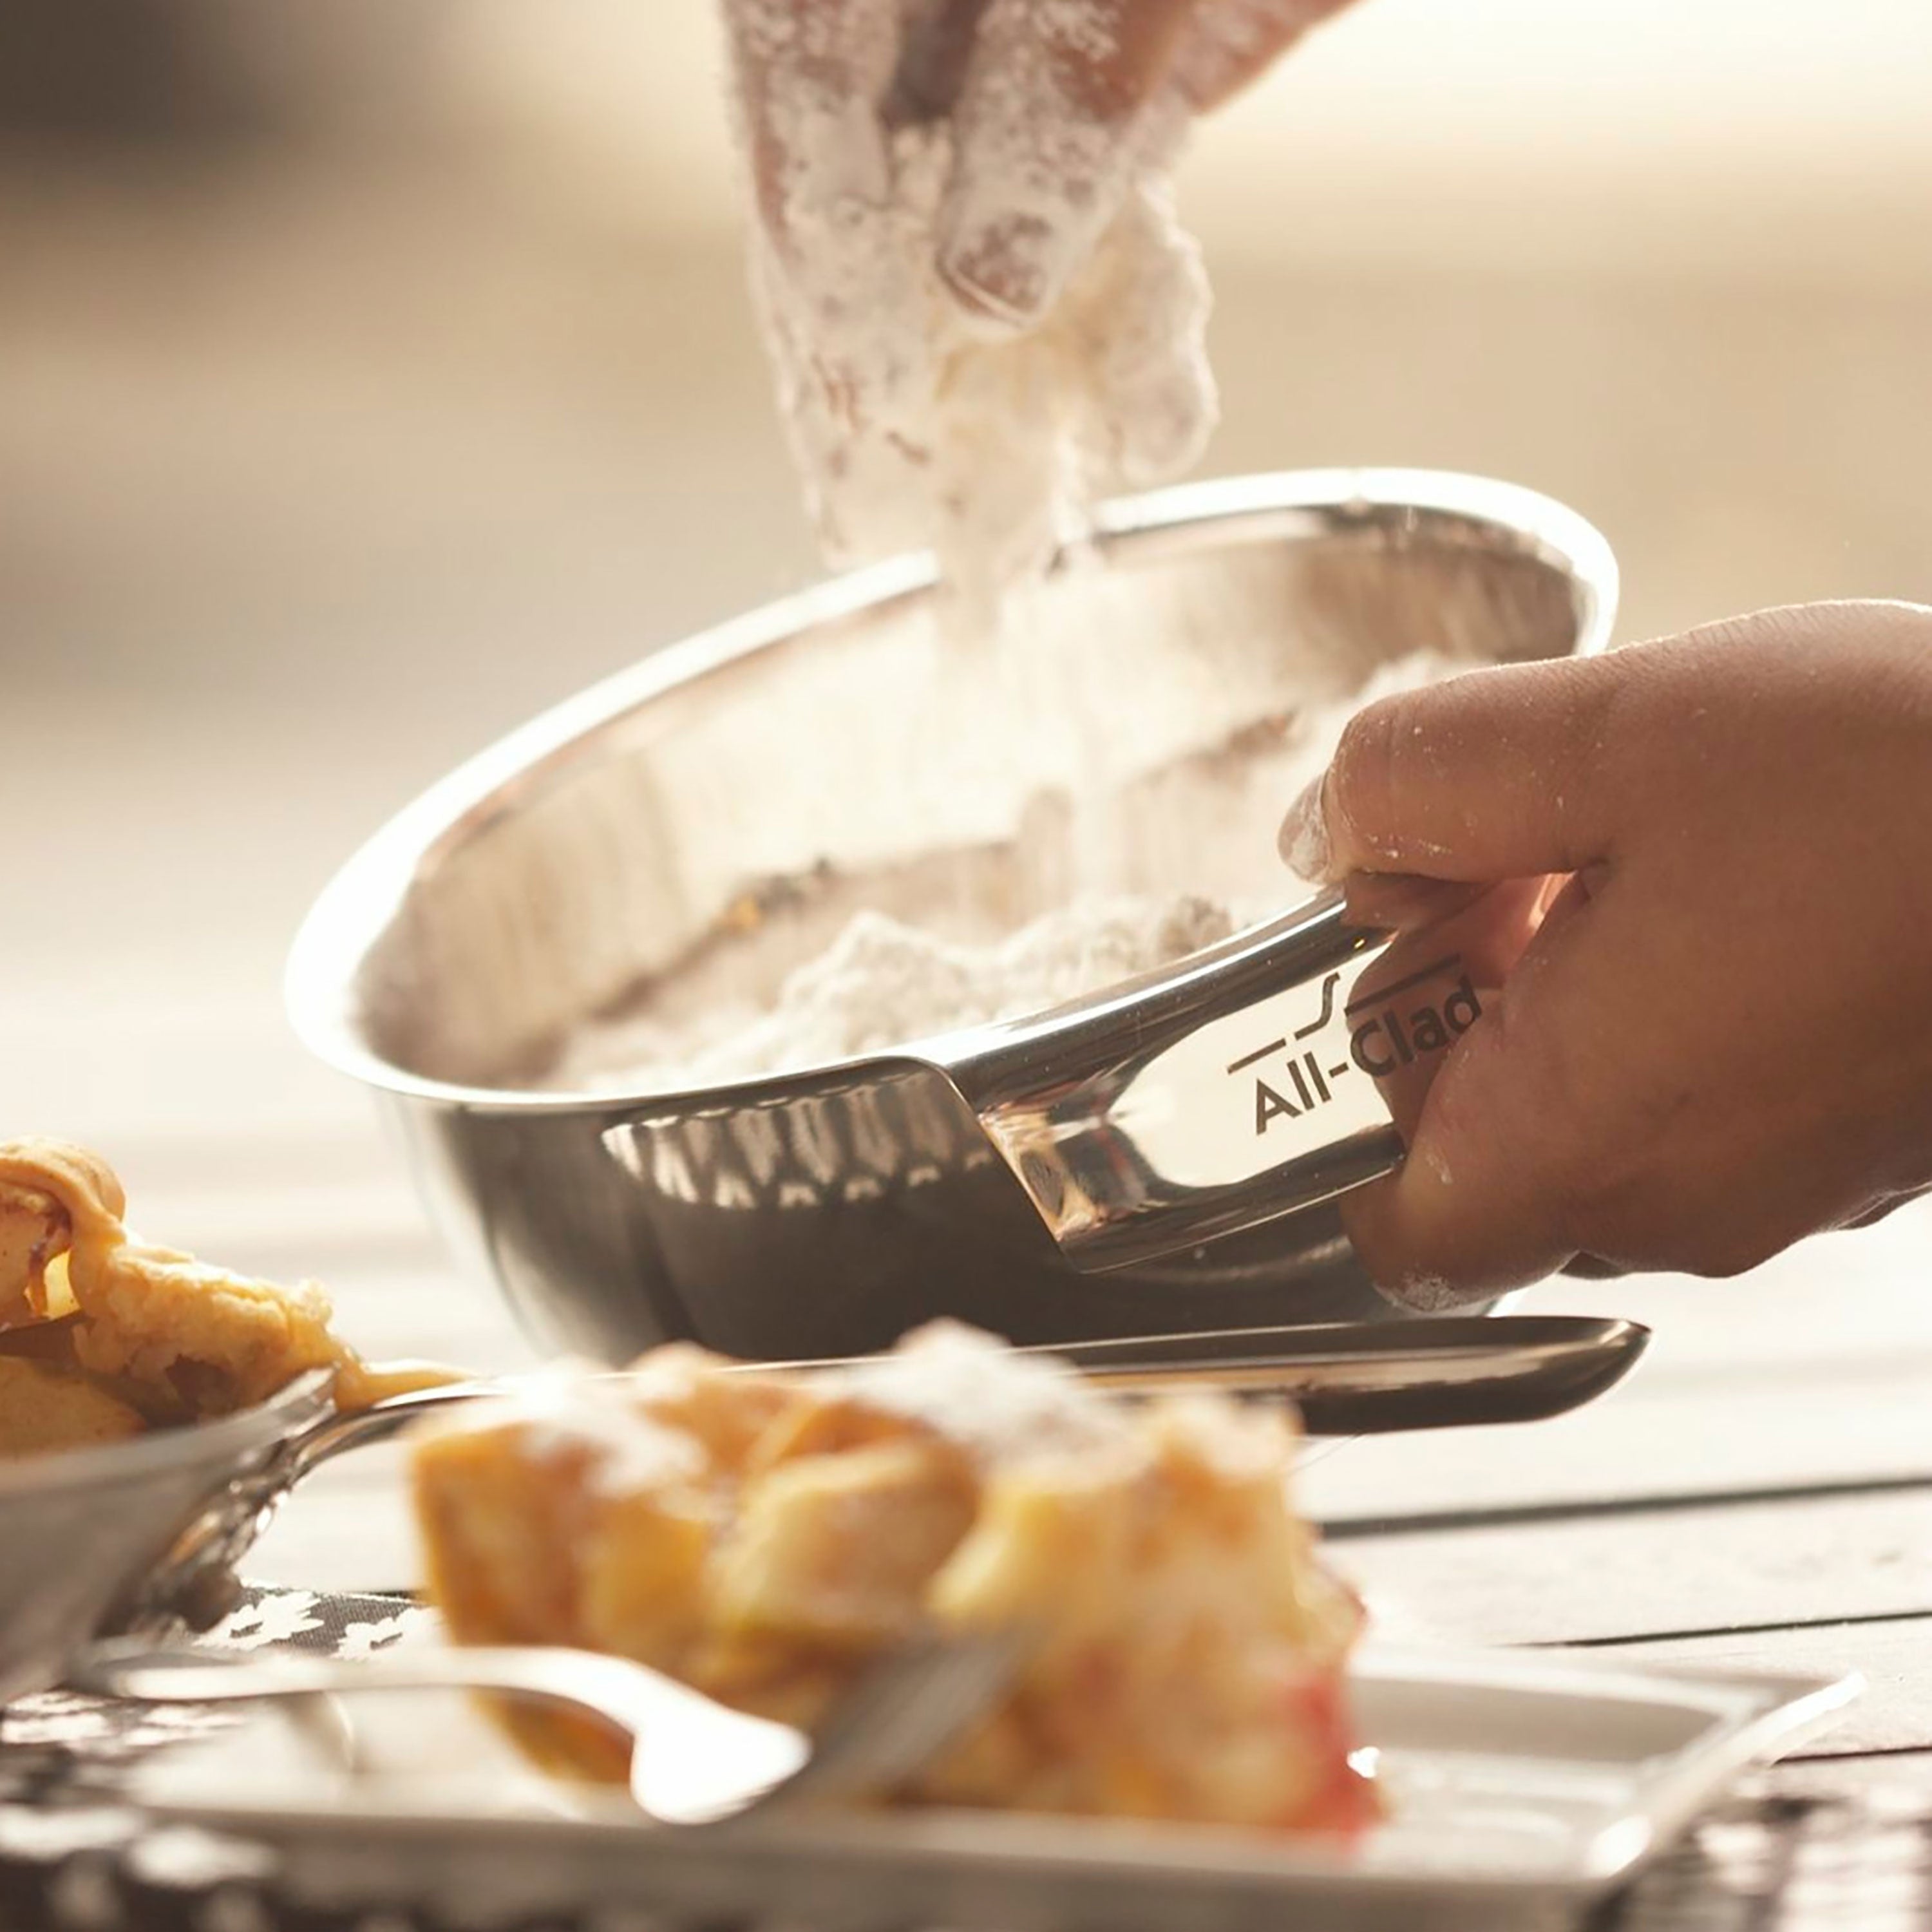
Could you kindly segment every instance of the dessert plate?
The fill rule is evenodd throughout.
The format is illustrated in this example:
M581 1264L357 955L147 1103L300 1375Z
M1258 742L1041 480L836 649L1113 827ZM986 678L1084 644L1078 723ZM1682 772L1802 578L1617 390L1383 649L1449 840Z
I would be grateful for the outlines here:
M401 1709L388 1739L357 1718L361 1770L285 1725L265 1720L152 1765L136 1789L158 1820L238 1836L266 1850L278 1891L294 1900L420 1907L456 1924L513 1917L577 1921L620 1909L665 1927L775 1920L815 1927L992 1924L1021 1932L1088 1924L1130 1932L1297 1926L1495 1928L1561 1921L1631 1879L1744 1764L1780 1752L1838 1715L1859 1692L1858 1679L1682 1673L1586 1654L1405 1650L1370 1645L1353 1672L1358 1718L1388 1798L1388 1819L1354 1844L1279 1838L1234 1829L966 1812L845 1813L778 1808L726 1826L662 1831L640 1826L620 1796L505 1772L468 1715L453 1710L440 1747L418 1703Z

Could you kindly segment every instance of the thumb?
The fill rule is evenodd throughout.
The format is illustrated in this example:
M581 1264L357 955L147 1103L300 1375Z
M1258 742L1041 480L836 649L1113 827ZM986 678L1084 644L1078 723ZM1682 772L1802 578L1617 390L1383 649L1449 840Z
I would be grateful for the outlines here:
M940 214L939 265L945 283L971 314L1016 330L1035 326L1052 307L1118 212L1152 130L1147 118L1192 8L1188 0L1089 0L1077 8L1042 7L1032 0L990 0L952 117L956 145L952 174Z
M1304 878L1333 883L1357 873L1391 873L1473 883L1578 872L1608 856L1614 829L1604 809L1600 778L1612 703L1624 667L1610 657L1547 661L1480 670L1372 703L1348 723L1326 772L1294 802L1280 831L1282 856Z

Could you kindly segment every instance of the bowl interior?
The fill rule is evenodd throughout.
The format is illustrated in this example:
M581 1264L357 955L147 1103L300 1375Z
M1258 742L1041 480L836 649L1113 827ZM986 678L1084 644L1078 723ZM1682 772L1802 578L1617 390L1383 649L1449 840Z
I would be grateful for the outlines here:
M574 724L450 817L407 862L407 880L354 967L349 1000L362 1047L405 1075L474 1088L598 1084L573 1070L558 1082L559 1056L590 1029L668 1024L726 1005L758 1006L863 907L964 939L1000 936L1079 893L1207 896L1259 916L1306 896L1275 857L1274 832L1320 730L1384 669L1421 652L1465 664L1558 655L1594 642L1608 588L1525 521L1414 499L1258 503L1252 492L1216 514L1131 520L1019 603L997 646L950 635L923 590L902 586L803 624L783 610L694 645L613 686Z

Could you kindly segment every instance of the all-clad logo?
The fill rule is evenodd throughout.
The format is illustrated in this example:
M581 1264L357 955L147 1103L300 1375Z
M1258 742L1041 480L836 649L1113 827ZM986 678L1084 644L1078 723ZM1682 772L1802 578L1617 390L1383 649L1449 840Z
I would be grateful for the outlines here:
M1480 1016L1480 1000L1459 955L1450 955L1388 986L1361 993L1342 1010L1348 1043L1346 1058L1340 1058L1339 1039L1326 1048L1298 1044L1329 1031L1340 974L1331 972L1323 982L1321 1011L1308 1024L1241 1056L1226 1067L1229 1076L1249 1076L1253 1081L1254 1132L1265 1136L1277 1120L1294 1120L1332 1102L1335 1083L1358 1070L1376 1078L1387 1077L1450 1045Z

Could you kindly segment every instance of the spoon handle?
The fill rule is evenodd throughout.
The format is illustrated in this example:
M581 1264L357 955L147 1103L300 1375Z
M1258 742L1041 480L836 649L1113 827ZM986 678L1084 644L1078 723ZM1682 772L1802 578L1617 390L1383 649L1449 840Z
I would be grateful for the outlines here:
M437 1384L387 1397L362 1410L330 1411L318 1418L288 1444L290 1482L300 1480L322 1463L347 1450L391 1439L416 1423L448 1409L491 1397L501 1397L514 1390L514 1381L482 1379Z
M560 1646L454 1647L346 1660L286 1654L228 1660L205 1652L106 1644L83 1658L68 1674L70 1687L96 1696L166 1704L304 1700L331 1694L424 1690L480 1693L568 1708L620 1732L628 1748L631 1795L648 1816L663 1824L693 1824L732 1816L797 1779L814 1760L811 1740L796 1728L730 1708L651 1668L623 1657Z
M1207 1390L1252 1399L1294 1401L1310 1435L1341 1436L1543 1419L1580 1406L1621 1381L1645 1351L1650 1331L1631 1321L1584 1317L1492 1316L1252 1330L1026 1347L1016 1352L1060 1358L1097 1385L1129 1396ZM391 1397L363 1411L322 1417L292 1447L294 1479L345 1450L390 1438L412 1424L456 1405L515 1393L517 1378L441 1385ZM824 1373L853 1366L851 1358L789 1364L800 1373Z

